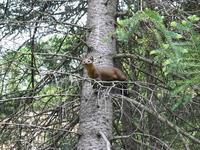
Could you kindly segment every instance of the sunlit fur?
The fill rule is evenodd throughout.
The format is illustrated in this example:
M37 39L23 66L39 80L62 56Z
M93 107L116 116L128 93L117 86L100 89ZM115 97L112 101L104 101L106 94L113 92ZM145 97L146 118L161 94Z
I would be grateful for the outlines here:
M89 58L87 58L83 59L82 63L87 71L88 76L91 78L95 79L99 79L103 81L123 81L127 80L126 76L124 75L122 71L117 68L113 67L99 67L98 65L98 67L93 64L94 60L92 56Z

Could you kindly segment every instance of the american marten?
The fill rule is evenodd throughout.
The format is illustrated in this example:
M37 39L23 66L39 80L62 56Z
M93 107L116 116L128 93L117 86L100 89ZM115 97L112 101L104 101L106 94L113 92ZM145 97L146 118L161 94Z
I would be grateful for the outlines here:
M107 66L98 67L93 64L94 60L93 56L89 57L91 58L87 58L83 59L82 63L86 69L87 71L88 76L91 78L95 79L99 79L103 81L123 81L127 80L126 76L124 75L122 71L117 68L113 67L105 67Z

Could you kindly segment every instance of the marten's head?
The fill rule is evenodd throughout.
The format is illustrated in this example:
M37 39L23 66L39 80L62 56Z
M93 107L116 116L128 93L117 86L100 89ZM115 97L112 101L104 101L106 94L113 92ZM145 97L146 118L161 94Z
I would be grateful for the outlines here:
M83 59L82 64L85 65L93 64L94 60L93 56L91 56L88 58Z

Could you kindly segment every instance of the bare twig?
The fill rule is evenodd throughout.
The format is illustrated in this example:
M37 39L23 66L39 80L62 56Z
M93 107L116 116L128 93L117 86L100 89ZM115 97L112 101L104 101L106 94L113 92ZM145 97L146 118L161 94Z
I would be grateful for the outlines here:
M123 95L116 94L112 96L120 98L122 98L127 100L135 105L137 105L139 107L152 115L153 115L157 118L162 122L167 124L170 127L176 131L176 132L181 134L188 138L195 143L200 144L200 140L196 138L187 132L176 125L172 123L172 122L167 119L166 118L165 116L161 116L158 112L154 111L142 104L133 99L123 96Z

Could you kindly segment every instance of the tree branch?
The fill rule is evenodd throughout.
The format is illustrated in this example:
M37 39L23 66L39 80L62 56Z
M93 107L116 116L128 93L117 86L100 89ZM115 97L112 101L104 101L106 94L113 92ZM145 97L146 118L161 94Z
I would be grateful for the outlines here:
M112 95L117 98L121 98L126 100L134 104L135 105L137 105L139 107L152 115L153 115L158 118L161 122L165 123L170 127L176 131L176 132L181 134L185 136L195 143L200 144L200 140L191 135L187 132L179 127L168 120L167 120L165 116L162 116L158 113L150 109L144 105L140 103L133 99L126 97L122 95L116 94Z

